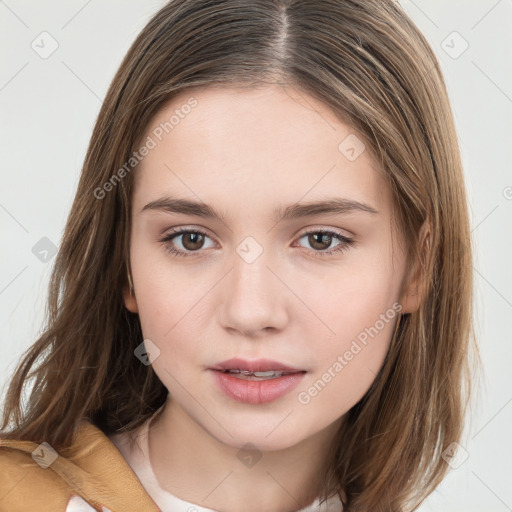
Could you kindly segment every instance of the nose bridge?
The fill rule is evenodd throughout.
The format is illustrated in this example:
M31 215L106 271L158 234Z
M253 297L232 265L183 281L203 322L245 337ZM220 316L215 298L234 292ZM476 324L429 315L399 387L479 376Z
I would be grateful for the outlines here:
M252 333L269 328L282 329L286 321L286 310L283 284L274 276L276 259L272 257L271 251L264 250L262 245L252 237L247 237L237 247L232 259L233 269L226 278L222 304L220 308L221 314L221 321L224 327L238 330L245 333Z

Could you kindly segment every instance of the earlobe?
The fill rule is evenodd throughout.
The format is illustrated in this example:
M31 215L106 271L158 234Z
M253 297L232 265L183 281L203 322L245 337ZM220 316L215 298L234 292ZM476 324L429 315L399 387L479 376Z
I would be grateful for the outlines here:
M412 313L418 310L421 304L422 300L422 296L417 286L411 284L408 289L404 294L403 299L399 302L402 306L401 313L403 314Z
M430 225L426 220L419 231L419 253L420 261L415 260L412 271L408 273L408 281L405 286L400 302L402 306L401 314L412 313L419 309L426 295L429 280L425 270L426 262L429 260L428 255L430 251L431 244Z
M134 313L138 313L138 308L132 281L129 272L128 275L128 282L123 288L123 297L125 306L130 312Z

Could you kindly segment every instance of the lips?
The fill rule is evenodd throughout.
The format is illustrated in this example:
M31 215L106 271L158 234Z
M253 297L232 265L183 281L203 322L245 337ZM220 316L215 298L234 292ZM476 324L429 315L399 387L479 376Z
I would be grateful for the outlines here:
M250 361L239 358L233 358L217 364L210 369L226 372L229 371L235 373L244 373L248 374L256 372L274 372L277 374L286 374L306 372L306 370L289 366L274 360L266 359L261 359Z
M271 359L262 359L251 361L238 358L233 358L217 364L209 369L219 390L230 399L248 404L263 404L275 401L287 394L303 380L307 371L303 369L292 367Z

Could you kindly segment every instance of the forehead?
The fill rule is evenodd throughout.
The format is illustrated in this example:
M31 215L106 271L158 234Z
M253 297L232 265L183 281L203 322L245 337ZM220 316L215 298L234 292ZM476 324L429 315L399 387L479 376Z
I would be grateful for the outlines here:
M196 87L183 91L165 104L149 123L143 141L150 137L155 147L145 156L136 170L138 195L153 196L158 193L187 196L208 192L211 198L236 193L238 197L249 196L253 200L287 196L288 201L298 201L304 196L310 199L336 194L348 196L352 199L375 204L377 209L390 200L390 192L379 168L368 151L362 138L351 127L340 120L328 106L296 89L276 84L254 89L241 89L226 87Z

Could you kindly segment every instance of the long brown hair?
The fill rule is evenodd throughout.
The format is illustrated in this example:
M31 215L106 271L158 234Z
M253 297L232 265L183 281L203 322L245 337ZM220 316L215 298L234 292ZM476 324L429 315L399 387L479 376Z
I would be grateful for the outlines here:
M386 0L172 0L156 13L131 46L112 82L96 122L73 203L51 277L46 324L42 336L25 352L6 393L1 438L47 442L58 451L69 449L77 423L86 418L107 434L135 429L163 404L168 393L150 366L143 365L133 352L143 339L138 315L130 313L124 306L122 291L129 274L129 244L131 200L136 168L126 170L121 180L111 181L114 174L127 163L155 113L177 93L195 86L224 86L254 87L283 82L323 102L360 134L382 168L394 195L398 224L406 242L409 262L418 262L424 291L422 304L416 312L402 316L383 367L365 397L347 413L326 469L322 497L341 494L347 511L389 511L412 510L441 482L448 468L440 454L461 436L469 393L469 348L474 338L472 318L472 256L465 188L457 138L445 84L436 58L425 38L396 2ZM21 403L24 385L35 379L24 410ZM430 226L428 241L421 244L421 227Z

